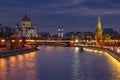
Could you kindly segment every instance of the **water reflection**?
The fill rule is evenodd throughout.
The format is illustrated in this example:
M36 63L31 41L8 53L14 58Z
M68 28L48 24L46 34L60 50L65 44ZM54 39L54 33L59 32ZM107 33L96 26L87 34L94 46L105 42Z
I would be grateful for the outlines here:
M78 53L79 51L79 47L75 47L74 50L75 53Z
M46 50L47 52L51 52L53 48L53 46L46 46Z
M22 55L18 55L17 58L19 63L17 63L19 69L23 68L24 66L24 56Z
M2 58L0 58L0 80L6 80L7 73L7 69L6 66L7 62L6 59Z
M73 58L74 59L73 62L73 73L72 78L73 76L73 80L80 80L81 76L80 78L80 67L79 54L79 48L77 47L75 47L74 53L75 51Z
M96 80L100 79L107 80L116 80L120 79L120 62L118 61L106 52L97 50L85 49L85 51L89 52L87 53L79 53L79 48L76 47L74 51L73 66L73 80Z
M17 62L16 64L17 61L15 56L11 56L10 58L9 56L9 62L7 63L9 67L9 72L8 77L12 77L14 80L16 77L17 69L16 71L17 65L16 66Z
M106 79L112 80L116 80L120 79L120 62L110 55L109 53L102 51L97 50L85 49L87 52L93 52L101 56L101 57L104 56L103 60L105 58L106 61L103 62L107 62L105 63L107 64L103 65L104 70L106 65L107 67L107 69L105 69L109 71L106 71L110 73L106 74L108 75L104 77L108 77ZM105 74L105 71L104 72Z
M79 48L77 47L73 48L63 47L53 47L50 46L46 47L42 47L40 51L37 51L37 53L33 52L24 54L20 54L16 56L12 56L7 58L0 58L0 80L119 80L120 78L120 62L119 62L109 55L109 54L102 51L92 50L85 50L89 52L88 53L84 52L79 52ZM48 53L50 54L47 54Z
M32 53L27 53L22 55L12 56L11 56L8 58L0 58L0 80L35 80L37 78L36 67L35 55L36 53L34 52L30 52Z
M120 62L107 53L104 54L109 58L107 58L110 68L110 69L112 73L110 74L112 74L111 79L112 80L116 80L120 79Z

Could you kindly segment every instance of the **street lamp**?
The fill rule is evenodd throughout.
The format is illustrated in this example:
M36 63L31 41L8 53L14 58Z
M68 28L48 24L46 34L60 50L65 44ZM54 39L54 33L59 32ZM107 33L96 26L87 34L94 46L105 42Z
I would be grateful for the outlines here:
M22 40L19 40L19 42L22 42Z
M77 39L76 38L75 43L78 43L80 41Z
M6 41L3 39L0 41L4 43Z
M13 44L15 41L16 40L12 40Z
M2 39L1 42L4 47L5 45L5 39Z

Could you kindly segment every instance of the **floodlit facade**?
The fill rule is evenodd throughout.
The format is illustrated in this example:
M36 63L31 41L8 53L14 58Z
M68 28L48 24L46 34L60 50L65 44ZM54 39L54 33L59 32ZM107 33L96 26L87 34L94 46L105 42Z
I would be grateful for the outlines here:
M18 23L16 24L16 28L15 32L17 37L23 37L30 38L34 38L38 37L36 26L36 24L31 25L31 21L30 18L26 15L22 18L21 25L20 27Z

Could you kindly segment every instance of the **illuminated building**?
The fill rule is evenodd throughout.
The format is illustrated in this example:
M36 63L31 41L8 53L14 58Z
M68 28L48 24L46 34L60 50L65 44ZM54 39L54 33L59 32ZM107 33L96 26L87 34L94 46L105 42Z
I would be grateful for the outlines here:
M101 24L100 17L98 17L97 27L95 37L96 41L96 45L101 45L102 35L102 29Z
M15 32L17 37L23 37L30 38L34 38L38 36L36 28L36 24L33 24L31 27L31 22L30 18L26 15L25 15L22 20L21 24L21 28L18 23L17 25L16 23L16 28Z
M63 38L64 36L64 32L63 25L61 28L59 25L58 30L58 38Z
M119 33L112 28L105 28L104 27L103 32L104 37L107 33L107 36L109 34L111 38L112 39L116 39L117 35L119 35Z
M82 37L82 40L94 40L95 38L95 33L88 31L87 32L83 32L82 35L81 39Z
M58 38L60 38L60 25L58 28Z
M109 34L105 34L103 35L104 39L105 40L111 40L111 36Z
M61 36L63 39L64 35L63 27L62 25L61 32Z

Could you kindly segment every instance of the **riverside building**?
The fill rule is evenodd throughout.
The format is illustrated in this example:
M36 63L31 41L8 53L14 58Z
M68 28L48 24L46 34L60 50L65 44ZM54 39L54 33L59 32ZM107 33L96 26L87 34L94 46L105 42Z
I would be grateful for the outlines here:
M31 25L31 20L26 14L22 19L21 24L20 26L17 22L16 26L15 33L18 38L24 37L27 38L34 38L38 37L37 29L35 28L37 28L35 23Z

